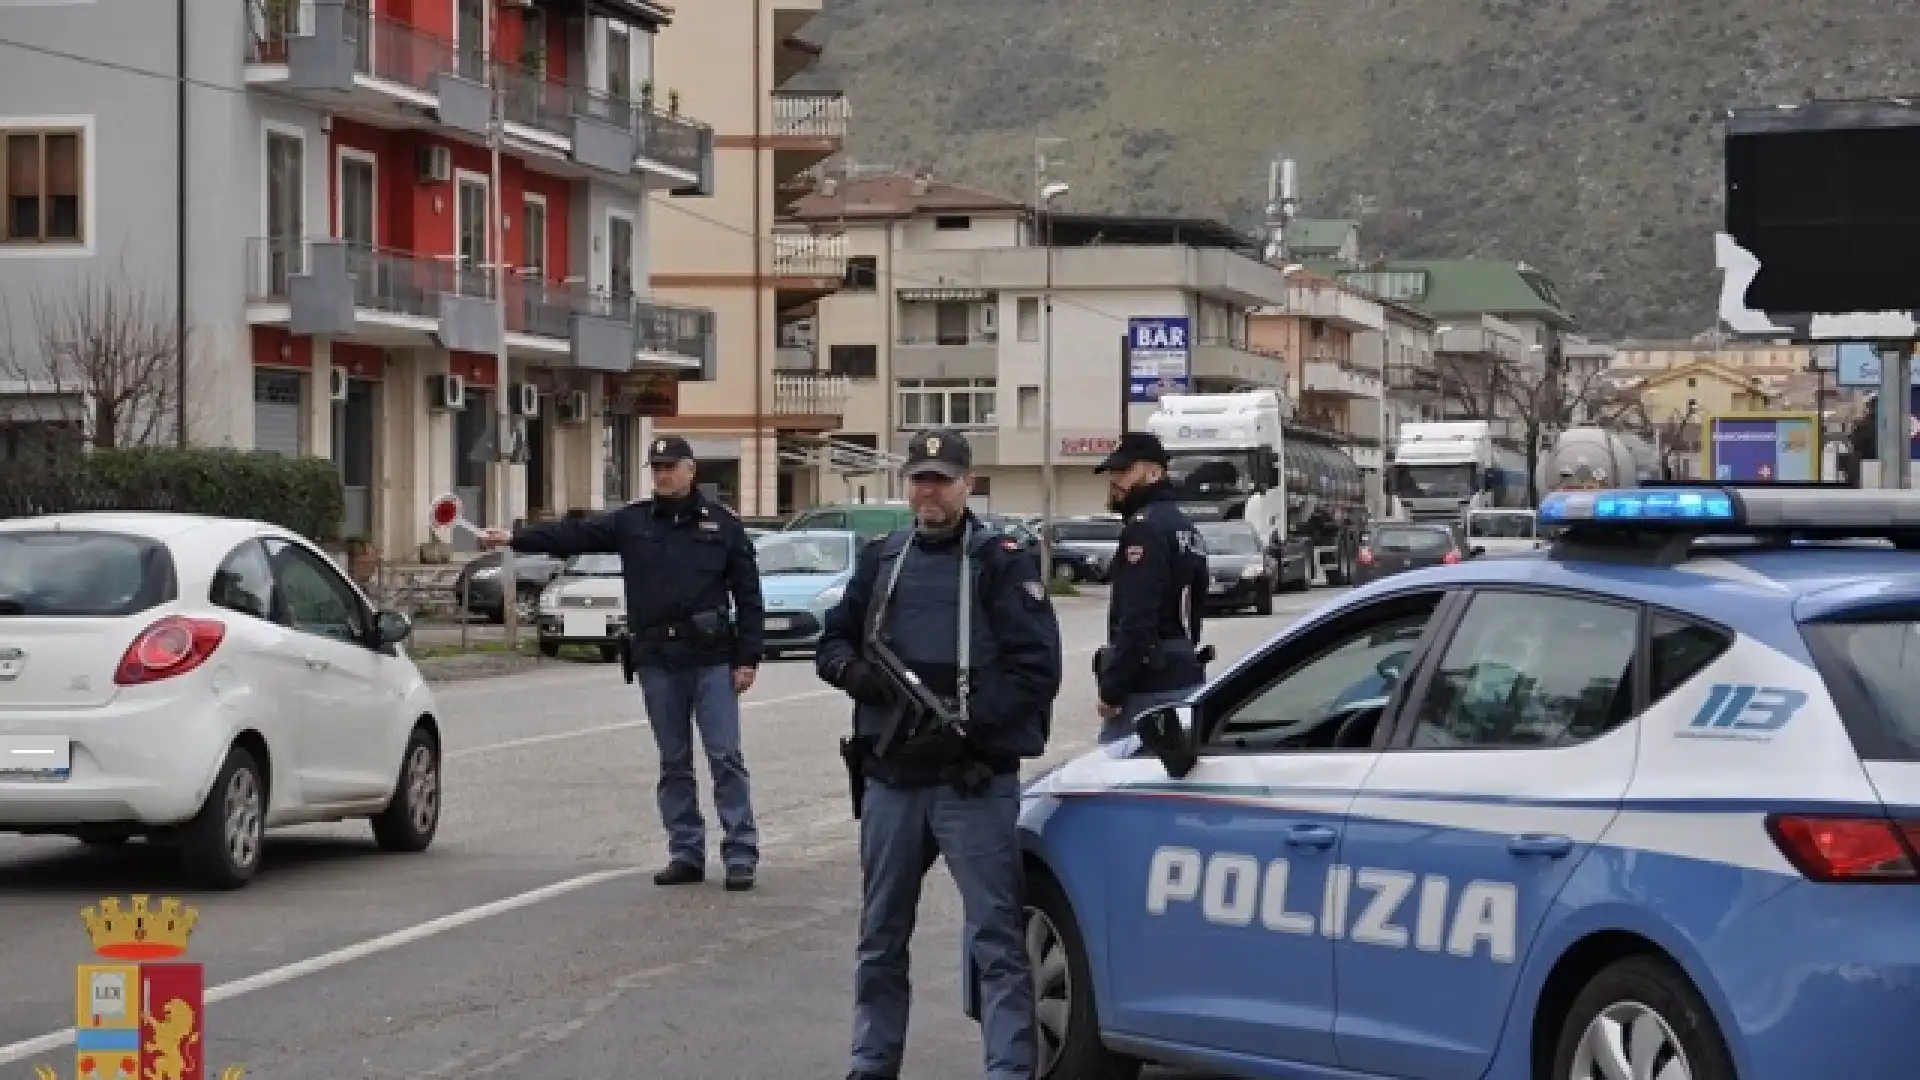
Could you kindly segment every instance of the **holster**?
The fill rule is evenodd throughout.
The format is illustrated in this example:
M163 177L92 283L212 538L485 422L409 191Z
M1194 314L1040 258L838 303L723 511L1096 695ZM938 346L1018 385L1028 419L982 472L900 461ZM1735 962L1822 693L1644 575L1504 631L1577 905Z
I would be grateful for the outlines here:
M847 737L840 740L840 752L848 774L853 819L861 819L863 810L865 783L864 762L869 750L867 740L856 737Z

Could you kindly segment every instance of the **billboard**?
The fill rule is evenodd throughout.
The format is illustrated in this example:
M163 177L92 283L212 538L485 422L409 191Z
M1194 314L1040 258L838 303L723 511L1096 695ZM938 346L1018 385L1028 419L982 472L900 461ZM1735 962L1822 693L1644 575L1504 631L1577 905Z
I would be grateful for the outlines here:
M1821 463L1817 416L1812 413L1741 413L1706 417L1705 429L1706 471L1717 482L1753 484L1777 482L1804 483L1819 482Z
M1191 329L1189 317L1131 317L1128 322L1128 402L1133 403L1155 403L1166 393L1188 393L1191 374Z
M1849 342L1840 344L1837 351L1835 384L1842 388L1859 388L1878 389L1881 384L1881 360L1875 345L1863 342ZM1915 364L1911 380L1913 386L1920 387L1920 364Z

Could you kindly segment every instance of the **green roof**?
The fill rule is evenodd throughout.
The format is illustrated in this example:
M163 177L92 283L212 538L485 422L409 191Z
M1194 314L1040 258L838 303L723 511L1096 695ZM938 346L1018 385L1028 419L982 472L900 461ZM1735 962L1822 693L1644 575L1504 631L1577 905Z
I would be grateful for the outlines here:
M1489 314L1501 317L1522 317L1542 320L1565 328L1574 325L1574 319L1560 299L1552 282L1541 272L1523 264L1487 259L1453 259L1445 260L1391 260L1341 271L1340 278L1389 298L1404 301L1437 318Z
M1288 229L1288 243L1290 251L1297 253L1322 252L1339 252L1360 227L1357 221L1333 219L1295 219Z

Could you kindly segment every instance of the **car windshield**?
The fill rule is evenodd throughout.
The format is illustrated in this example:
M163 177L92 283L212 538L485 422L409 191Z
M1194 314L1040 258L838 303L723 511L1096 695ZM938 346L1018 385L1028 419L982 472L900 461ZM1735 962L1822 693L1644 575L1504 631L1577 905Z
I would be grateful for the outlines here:
M1117 545L1123 528L1122 523L1118 521L1095 520L1060 522L1054 526L1054 533L1058 542L1068 544L1076 543L1085 544L1105 543Z
M1440 529L1423 528L1380 529L1372 545L1375 550L1419 556L1442 555L1451 549L1452 541L1448 534Z
M121 617L141 612L173 598L175 590L173 563L166 547L149 539L110 533L34 531L0 534L0 617Z
M1501 539L1514 538L1529 539L1534 536L1536 520L1532 513L1475 513L1468 518L1468 536L1475 538L1494 538Z
M804 575L837 574L847 570L852 561L852 546L848 538L840 536L811 536L787 534L764 537L756 545L760 572L763 576L800 574Z
M624 568L619 554L607 553L591 553L573 556L567 563L564 572L567 576L584 577L620 577Z
M1245 528L1211 528L1203 526L1198 530L1205 541L1209 554L1242 555L1258 555L1260 551L1259 539L1255 533Z

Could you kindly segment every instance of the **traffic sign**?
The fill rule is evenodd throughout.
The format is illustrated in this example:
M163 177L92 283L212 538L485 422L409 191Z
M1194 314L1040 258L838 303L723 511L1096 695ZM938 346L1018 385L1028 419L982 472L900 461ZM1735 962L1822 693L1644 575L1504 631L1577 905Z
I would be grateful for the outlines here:
M477 533L478 529L465 518L462 501L456 494L445 494L434 499L430 508L430 521L436 531L443 531L457 526L471 533Z

